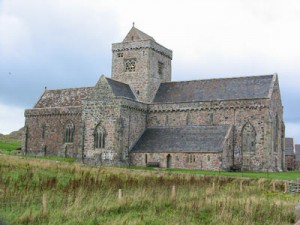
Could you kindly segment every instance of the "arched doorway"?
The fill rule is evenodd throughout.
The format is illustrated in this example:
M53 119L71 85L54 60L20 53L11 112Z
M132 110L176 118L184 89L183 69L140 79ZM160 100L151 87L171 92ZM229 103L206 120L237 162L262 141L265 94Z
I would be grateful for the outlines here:
M167 157L167 168L171 168L172 160L172 158L170 154L168 154Z

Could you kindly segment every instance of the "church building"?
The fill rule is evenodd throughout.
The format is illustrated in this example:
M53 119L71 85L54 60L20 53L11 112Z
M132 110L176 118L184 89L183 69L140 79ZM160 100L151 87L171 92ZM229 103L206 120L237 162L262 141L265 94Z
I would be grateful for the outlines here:
M95 165L133 165L140 166L155 165L165 168L185 168L207 170L227 170L240 169L246 171L281 171L285 169L285 128L283 118L283 111L277 74L215 79L184 81L172 81L171 74L172 51L159 44L151 37L133 26L122 42L112 44L112 71L111 78L101 76L95 86L53 90L45 90L33 108L25 110L25 129L22 148L23 154L36 155L51 155L77 158L79 162Z

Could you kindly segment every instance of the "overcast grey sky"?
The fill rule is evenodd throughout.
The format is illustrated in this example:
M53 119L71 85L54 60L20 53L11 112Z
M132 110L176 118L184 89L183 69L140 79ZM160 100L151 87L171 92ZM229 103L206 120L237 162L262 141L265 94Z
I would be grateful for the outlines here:
M0 0L0 133L8 133L22 127L24 123L24 108L32 108L46 87L52 89L87 86L93 86L101 74L111 77L111 44L122 41L134 22L137 28L154 37L156 41L173 51L173 61L172 66L173 80L185 80L271 74L278 72L284 108L284 116L286 124L286 136L295 137L300 144L300 99L300 0L187 0L183 1L165 0L144 1L140 0Z

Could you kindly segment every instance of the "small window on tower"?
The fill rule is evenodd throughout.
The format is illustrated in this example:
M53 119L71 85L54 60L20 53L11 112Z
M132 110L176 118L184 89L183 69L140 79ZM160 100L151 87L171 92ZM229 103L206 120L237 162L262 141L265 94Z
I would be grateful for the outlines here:
M161 77L163 74L163 70L164 64L162 62L158 62L158 73Z
M126 60L125 61L125 72L135 72L136 70L136 60L134 59L128 59Z
M119 53L117 53L118 58L122 58L123 57L123 53L121 52Z

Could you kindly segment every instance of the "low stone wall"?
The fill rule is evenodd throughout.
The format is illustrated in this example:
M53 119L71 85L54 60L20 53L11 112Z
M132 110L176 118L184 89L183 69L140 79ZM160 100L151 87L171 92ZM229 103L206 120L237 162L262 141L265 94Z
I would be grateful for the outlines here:
M130 161L132 165L139 166L146 166L148 162L159 162L161 168L186 168L190 169L213 170L222 170L222 153L130 153Z

